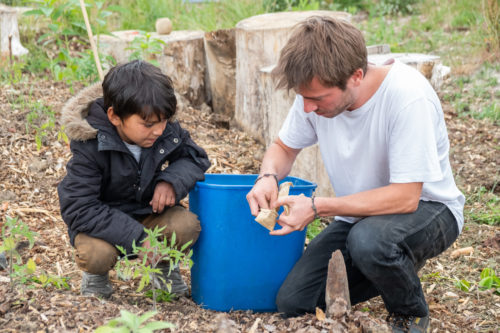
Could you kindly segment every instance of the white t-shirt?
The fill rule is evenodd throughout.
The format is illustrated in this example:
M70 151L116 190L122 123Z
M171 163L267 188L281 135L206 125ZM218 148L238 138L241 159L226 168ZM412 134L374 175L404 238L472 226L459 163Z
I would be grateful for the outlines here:
M308 114L303 111L304 106L302 96L298 95L279 133L280 139L289 147L299 149L318 143L330 181L337 196L343 196L389 185L391 183L423 182L421 200L442 202L450 209L457 221L460 231L463 226L463 209L465 198L455 185L449 160L449 142L444 117L439 98L425 77L411 67L396 61L374 95L360 108L350 111L346 111L333 118L320 117L313 112ZM352 223L360 219L355 217L339 216L335 218Z

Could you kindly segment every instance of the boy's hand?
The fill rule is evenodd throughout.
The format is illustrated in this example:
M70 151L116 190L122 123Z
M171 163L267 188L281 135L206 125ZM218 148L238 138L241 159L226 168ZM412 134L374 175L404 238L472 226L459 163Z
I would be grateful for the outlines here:
M170 207L174 205L176 196L175 197L175 192L172 185L166 182L160 181L155 188L153 197L149 204L151 205L154 213L159 213L163 212L165 206Z

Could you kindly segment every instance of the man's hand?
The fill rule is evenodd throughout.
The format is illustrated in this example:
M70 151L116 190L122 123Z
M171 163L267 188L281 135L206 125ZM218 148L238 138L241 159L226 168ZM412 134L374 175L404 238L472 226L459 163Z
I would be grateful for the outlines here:
M153 197L149 204L151 205L154 213L162 213L165 206L170 207L175 204L175 192L172 185L166 182L160 181L155 188Z
M281 213L277 222L283 228L281 229L272 231L269 235L285 235L295 231L302 231L314 218L314 213L312 206L311 198L302 195L298 196L287 196L278 198L272 207L276 208L287 204L289 208L289 214Z
M262 177L253 187L246 197L250 207L251 213L253 216L257 216L261 208L269 209L274 206L274 204L278 196L278 184L276 183L276 179L272 176L268 176L266 177Z

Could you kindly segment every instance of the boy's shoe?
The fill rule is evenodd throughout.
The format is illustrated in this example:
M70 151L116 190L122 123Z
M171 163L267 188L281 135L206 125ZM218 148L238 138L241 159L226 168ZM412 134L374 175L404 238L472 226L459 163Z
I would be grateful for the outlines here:
M82 276L81 287L81 294L85 296L96 296L105 298L109 298L113 292L113 288L109 280L108 273L104 275L99 275L86 272L83 272Z
M413 333L424 333L430 332L430 320L429 316L421 317L410 316L395 314L391 314L387 317L387 321L393 332L398 333L402 333L406 332Z
M166 285L168 283L170 283L171 287L170 293L178 297L182 296L187 297L189 296L189 289L184 281L180 272L179 266L174 266L169 275L169 263L163 262L158 265L162 272L160 278L153 276L152 283L154 288L163 290L168 292L169 291Z

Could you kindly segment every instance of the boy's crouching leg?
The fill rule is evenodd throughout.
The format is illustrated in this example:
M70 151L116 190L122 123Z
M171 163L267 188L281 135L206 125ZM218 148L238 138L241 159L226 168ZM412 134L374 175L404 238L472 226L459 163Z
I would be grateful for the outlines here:
M109 280L108 273L116 264L118 253L117 249L110 244L100 239L94 238L80 232L75 239L75 246L76 252L75 259L78 266L83 272L81 286L81 291L82 295L92 295L107 298L111 296L113 289Z
M180 206L175 206L167 209L161 214L153 214L144 219L142 223L147 229L154 229L156 226L165 228L162 233L170 240L173 231L176 235L176 246L179 248L191 240L190 246L185 250L188 251L197 240L199 236L201 229L200 223L196 215Z

